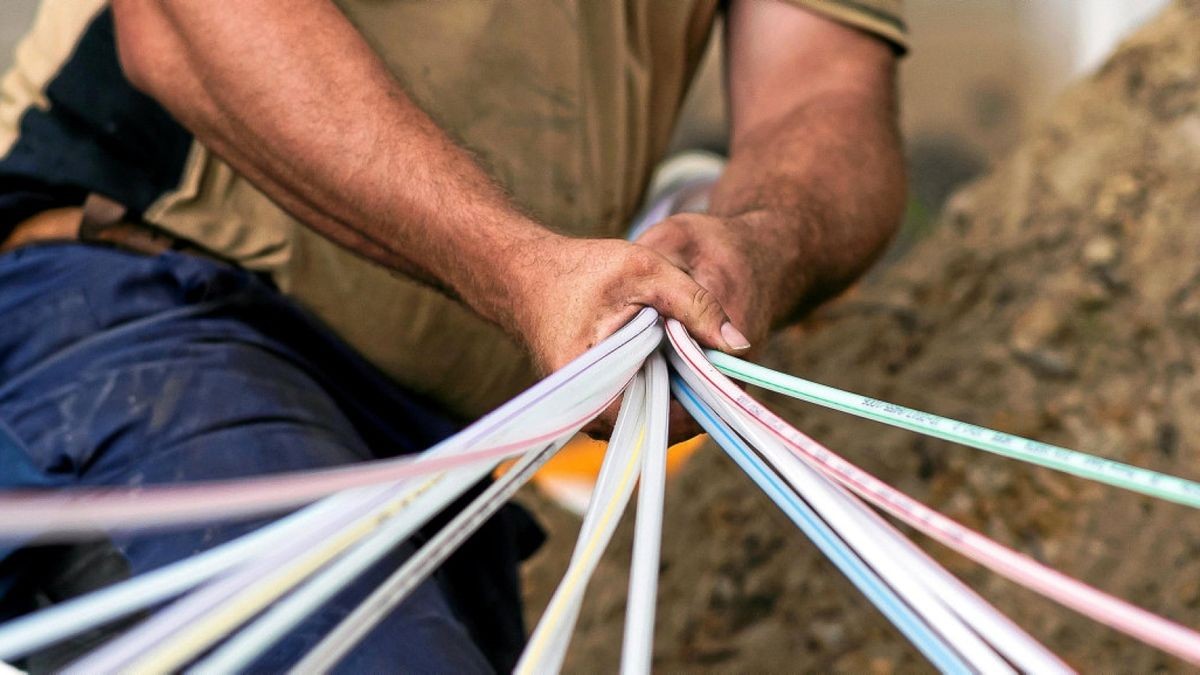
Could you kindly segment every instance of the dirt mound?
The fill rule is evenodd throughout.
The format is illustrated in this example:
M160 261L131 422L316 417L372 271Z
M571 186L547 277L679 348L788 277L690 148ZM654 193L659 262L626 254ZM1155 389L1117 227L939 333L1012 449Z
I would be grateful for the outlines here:
M1056 112L995 172L953 198L939 231L898 264L773 344L766 364L865 394L1187 477L1200 477L1200 115L1200 0L1177 3L1119 50L1104 68L1061 100ZM715 447L704 450L669 487L655 666L662 671L888 671L927 670L928 665ZM767 402L813 436L910 495L965 524L1085 581L1187 625L1200 625L1200 513L765 394ZM1182 670L1182 664L1041 598L917 537L927 550L1072 664L1087 670ZM631 533L626 522L591 589L566 668L572 672L616 671ZM533 617L560 576L578 521L541 506L556 540L527 570Z

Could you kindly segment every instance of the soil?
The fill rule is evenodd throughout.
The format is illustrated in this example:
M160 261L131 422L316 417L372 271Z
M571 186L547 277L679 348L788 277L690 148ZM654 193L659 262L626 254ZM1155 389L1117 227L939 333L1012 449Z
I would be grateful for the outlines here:
M996 170L951 198L938 230L904 257L801 325L778 336L760 361L772 367L860 393L1182 476L1200 480L1200 74L1200 0L1173 3L1165 14L1124 44L1100 71L1065 95L1049 118ZM917 672L931 667L711 443L668 486L655 660L659 672ZM906 493L957 520L1068 574L1186 625L1200 626L1200 514L1192 510L755 391L764 401L808 433ZM1185 671L1183 663L1055 604L917 536L916 542L1070 663L1087 672ZM566 667L568 673L617 671L632 521L626 518L589 591ZM552 533L551 543L525 568L531 624L562 574L579 521L528 492L525 496Z

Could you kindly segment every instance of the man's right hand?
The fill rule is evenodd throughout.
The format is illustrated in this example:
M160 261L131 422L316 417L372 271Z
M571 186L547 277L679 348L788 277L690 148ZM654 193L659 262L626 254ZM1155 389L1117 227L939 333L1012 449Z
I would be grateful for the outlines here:
M555 371L623 326L644 307L655 308L664 317L678 319L701 345L732 353L744 352L750 344L730 322L721 305L710 292L660 254L640 245L612 239L575 239L554 235L531 251L527 251L516 264L512 302L508 308L510 329L524 341L542 375ZM594 435L606 436L616 416L615 405L587 430ZM682 439L699 431L693 426L683 427L680 423L686 418L673 411L672 439Z
M629 322L644 306L656 309L662 316L679 320L702 345L733 353L746 350L750 344L732 324L714 296L666 258L648 248L615 239L575 239L556 236L531 255L534 259L519 264L521 269L511 311L513 327L525 342L542 375L555 371Z

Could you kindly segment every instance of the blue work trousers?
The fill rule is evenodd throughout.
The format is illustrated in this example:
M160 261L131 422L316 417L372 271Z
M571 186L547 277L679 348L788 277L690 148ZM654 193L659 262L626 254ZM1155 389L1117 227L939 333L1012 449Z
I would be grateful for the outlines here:
M339 465L422 450L454 432L458 425L426 402L386 380L329 331L253 273L219 262L178 252L149 256L91 244L58 243L28 246L0 256L0 489L143 485L232 478ZM523 640L516 563L540 542L528 515L507 507L384 622L341 665L345 672L476 672L512 666ZM69 546L0 541L0 617L16 615L133 574L142 573L235 538L265 523L225 522L156 534L114 535L103 541ZM278 671L293 663L412 551L424 534L402 546L286 638L254 666L254 670ZM24 664L36 670L52 669L109 636L112 631L98 631L31 658Z

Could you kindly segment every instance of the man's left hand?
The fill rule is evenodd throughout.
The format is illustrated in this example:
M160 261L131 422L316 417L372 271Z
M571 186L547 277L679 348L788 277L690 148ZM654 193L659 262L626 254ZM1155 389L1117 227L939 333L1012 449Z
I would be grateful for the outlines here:
M765 342L772 320L772 298L777 283L774 265L747 234L751 224L738 218L726 218L694 213L682 213L668 217L647 230L635 243L652 249L692 276L698 284L711 292L751 343L751 353ZM780 260L788 258L780 251Z

